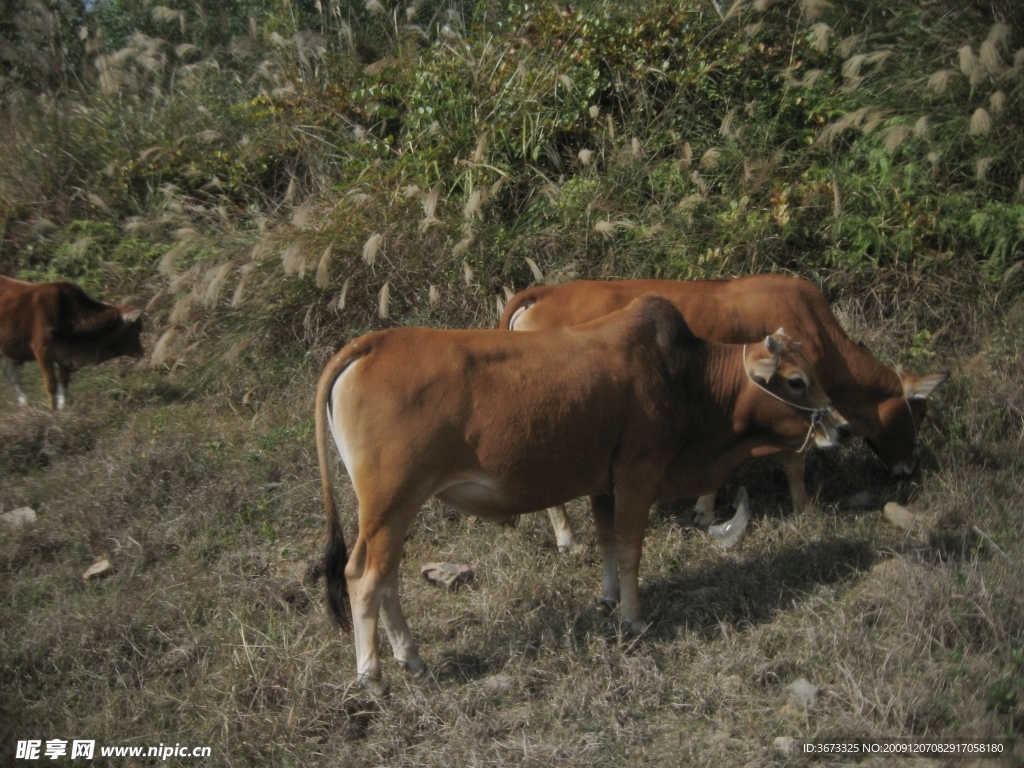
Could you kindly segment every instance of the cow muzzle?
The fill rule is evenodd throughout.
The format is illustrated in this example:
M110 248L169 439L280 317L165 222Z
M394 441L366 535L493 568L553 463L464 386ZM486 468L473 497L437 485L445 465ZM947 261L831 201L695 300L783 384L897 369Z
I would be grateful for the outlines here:
M847 420L832 407L827 407L814 410L809 436L812 436L815 444L818 448L828 448L837 446L845 439L852 435L852 430Z

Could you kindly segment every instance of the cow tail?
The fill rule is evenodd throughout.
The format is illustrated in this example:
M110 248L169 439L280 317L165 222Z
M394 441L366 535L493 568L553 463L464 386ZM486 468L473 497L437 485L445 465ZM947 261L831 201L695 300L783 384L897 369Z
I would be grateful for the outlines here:
M315 434L324 504L327 522L327 543L324 556L324 567L327 603L332 618L343 631L350 632L352 628L351 609L344 570L349 558L335 498L332 470L328 456L327 446L328 418L332 418L330 411L330 393L337 378L355 357L344 350L331 359L321 374L316 394L315 419Z

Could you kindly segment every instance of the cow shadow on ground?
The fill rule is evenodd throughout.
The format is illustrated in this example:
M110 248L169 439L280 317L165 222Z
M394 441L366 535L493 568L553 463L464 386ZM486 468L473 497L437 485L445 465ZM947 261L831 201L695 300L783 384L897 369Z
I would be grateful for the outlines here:
M723 623L742 628L772 621L777 613L804 599L821 586L841 583L869 570L879 557L869 541L837 538L797 547L788 547L769 556L738 557L730 556L712 567L703 566L690 572L650 580L640 594L651 624L648 635L653 639L670 639L682 628L708 635L717 635Z

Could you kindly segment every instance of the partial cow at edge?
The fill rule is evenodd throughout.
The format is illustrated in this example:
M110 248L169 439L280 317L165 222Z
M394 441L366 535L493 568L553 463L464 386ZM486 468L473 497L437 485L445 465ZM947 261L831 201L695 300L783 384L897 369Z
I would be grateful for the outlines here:
M83 366L95 365L120 356L143 357L144 351L141 343L142 311L128 306L115 306L92 299L77 285L68 281L34 284L0 276L0 351L5 373L22 405L28 402L20 383L20 366L34 359L39 365L52 409L61 410L66 402L67 388L72 371Z
M398 567L405 535L422 504L434 495L463 513L497 521L590 495L603 563L602 604L620 606L622 620L633 629L642 628L637 574L649 510L655 500L679 496L679 482L703 492L714 488L741 462L763 450L835 445L846 428L797 345L781 334L767 335L754 345L722 345L696 339L671 302L644 296L624 309L581 326L528 333L400 328L367 334L345 346L325 367L318 384L315 416L317 445L329 540L325 561L329 608L340 625L354 629L358 675L369 689L382 688L376 626L380 615L398 663L417 675L426 670L398 603ZM351 478L358 503L358 538L348 555L336 504L327 452L328 431Z

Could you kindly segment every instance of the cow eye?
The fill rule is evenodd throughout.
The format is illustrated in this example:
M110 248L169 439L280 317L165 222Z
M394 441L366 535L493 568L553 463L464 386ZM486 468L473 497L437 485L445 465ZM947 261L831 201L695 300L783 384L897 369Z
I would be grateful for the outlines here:
M795 390L799 391L803 391L807 386L807 382L803 378L798 376L795 376L788 379L789 385Z

